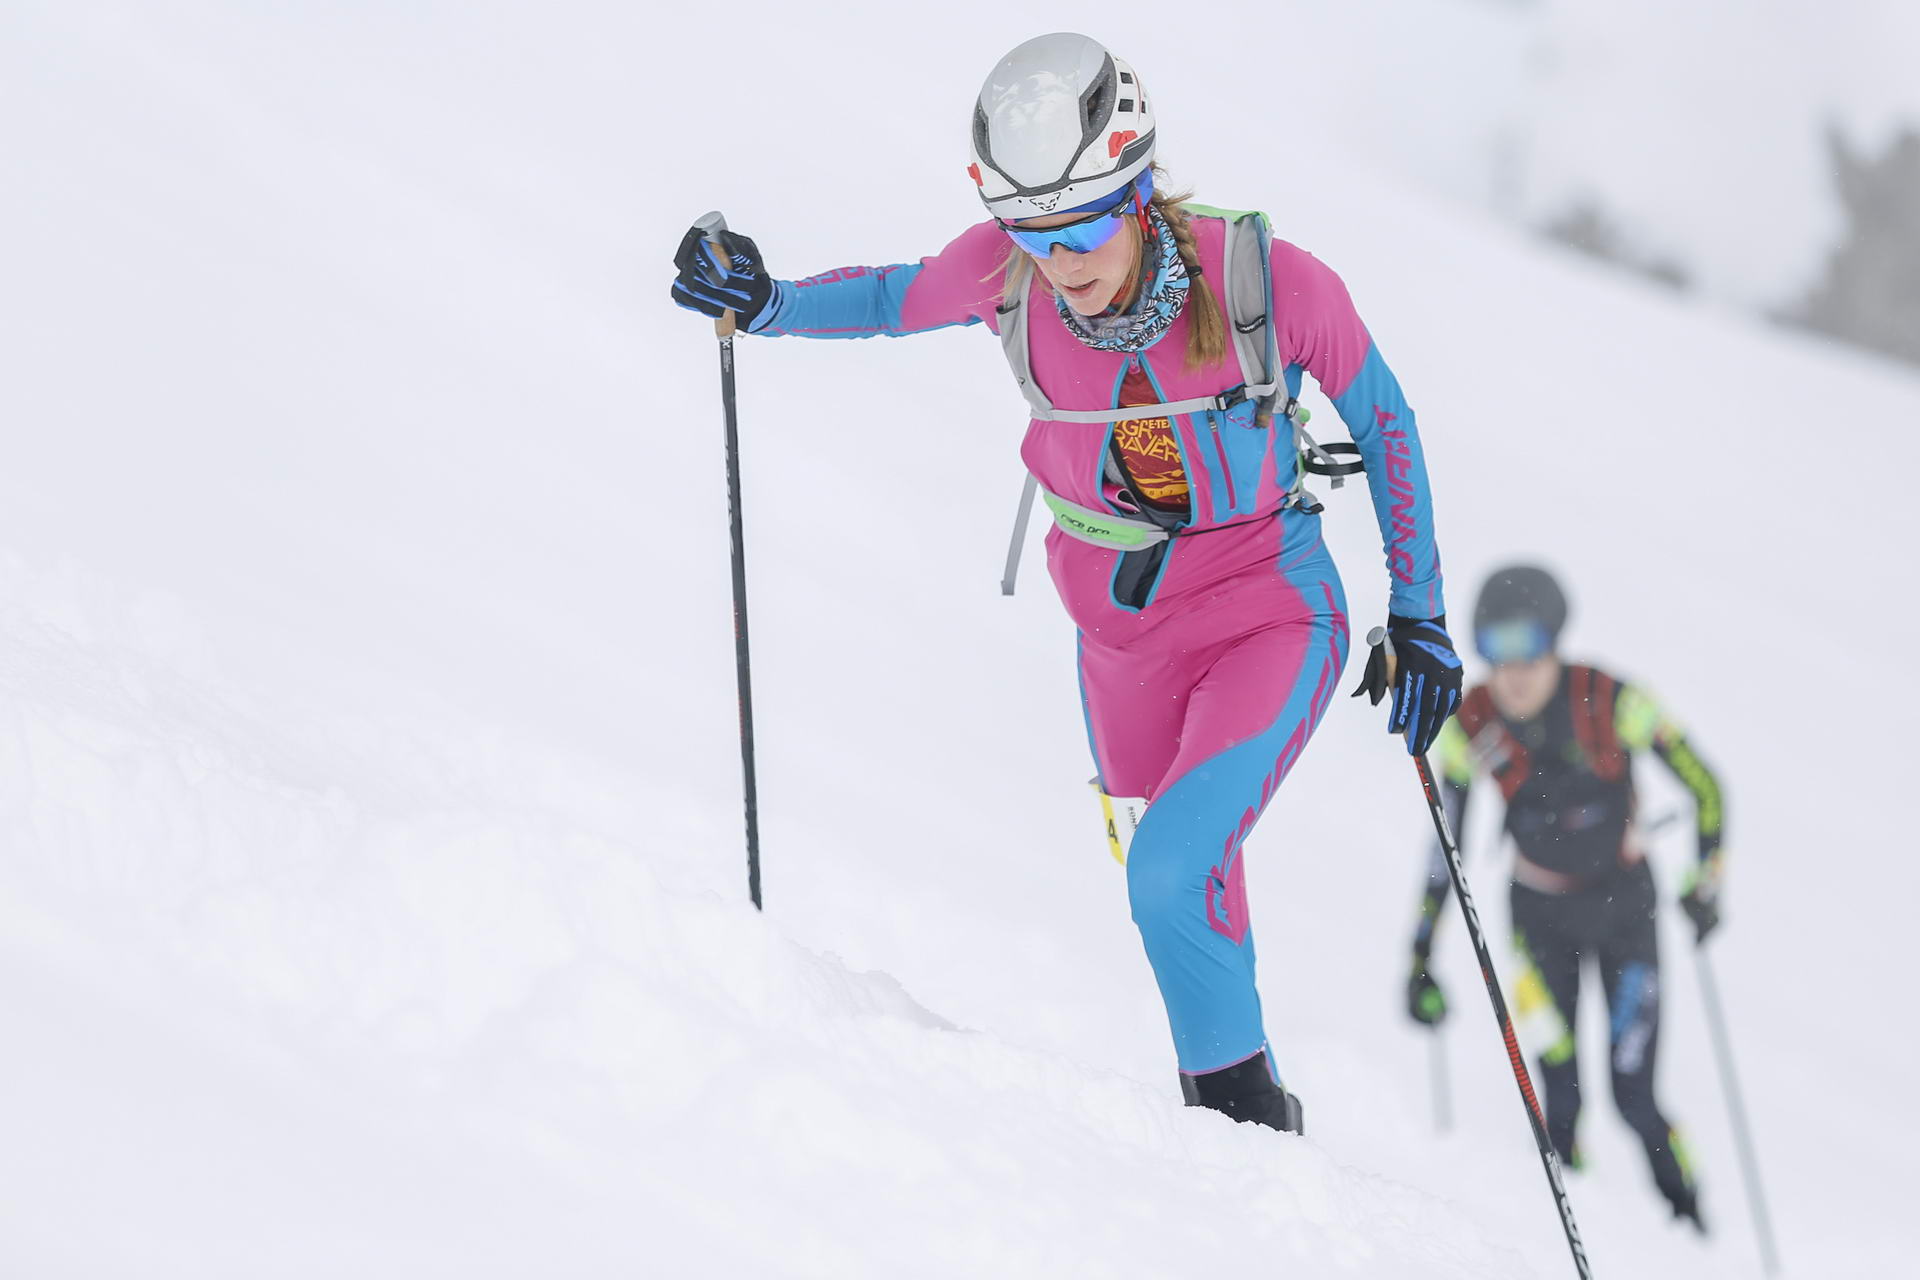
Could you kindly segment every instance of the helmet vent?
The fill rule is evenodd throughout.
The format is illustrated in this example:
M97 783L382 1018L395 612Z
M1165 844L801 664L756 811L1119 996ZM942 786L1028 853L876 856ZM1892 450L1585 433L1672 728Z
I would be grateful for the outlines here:
M989 132L989 120L985 109L976 103L972 124L972 129L974 149L979 156L991 162L992 156Z
M1116 94L1116 79L1110 54L1083 99L1082 108L1083 136L1089 139L1101 131L1113 110Z

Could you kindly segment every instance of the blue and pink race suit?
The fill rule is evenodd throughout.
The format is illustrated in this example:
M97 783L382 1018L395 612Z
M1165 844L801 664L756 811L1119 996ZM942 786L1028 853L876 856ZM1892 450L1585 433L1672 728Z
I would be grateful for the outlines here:
M1126 865L1131 908L1166 1005L1181 1071L1195 1075L1234 1065L1266 1049L1241 855L1244 842L1326 711L1350 648L1343 588L1314 516L1287 501L1299 464L1290 431L1257 423L1251 401L1230 408L1098 424L1032 419L1021 456L1043 489L1081 507L1136 518L1141 511L1109 462L1116 433L1142 502L1172 506L1184 495L1180 535L1143 552L1097 547L1054 528L1046 538L1050 574L1077 629L1083 708L1101 784L1109 793L1149 799ZM1271 253L1272 313L1287 392L1298 395L1303 373L1311 373L1344 420L1361 452L1391 576L1390 611L1421 619L1444 612L1426 469L1413 414L1335 273L1306 252L1276 239ZM981 223L918 264L842 268L805 280L780 282L757 333L825 338L899 336L981 323L996 333L1009 241L993 222ZM1059 410L1096 410L1219 395L1243 384L1235 355L1194 372L1184 367L1191 306L1140 351L1094 349L1066 325L1042 276L1033 273L1027 307L1032 374ZM1195 214L1190 219L1203 279L1221 280L1225 219Z

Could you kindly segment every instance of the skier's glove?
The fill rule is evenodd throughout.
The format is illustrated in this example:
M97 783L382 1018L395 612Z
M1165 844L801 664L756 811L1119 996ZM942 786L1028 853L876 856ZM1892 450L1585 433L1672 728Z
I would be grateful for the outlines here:
M1702 944L1720 924L1720 862L1717 853L1713 858L1696 866L1689 874L1686 888L1678 904L1693 924L1696 931L1696 945Z
M691 227L683 239L674 259L678 273L671 288L672 300L680 306L718 319L725 311L734 311L739 327L753 332L757 322L770 321L774 283L761 261L758 248L750 238L731 231L719 232L722 262L717 259L713 246L698 227Z
M1392 697L1388 732L1404 733L1410 755L1425 754L1448 717L1458 708L1462 685L1462 664L1447 633L1445 615L1429 620L1416 620L1390 614L1385 644L1375 645L1369 655L1360 685L1351 696L1367 695L1375 706L1388 694L1390 668ZM1390 646L1395 661L1389 663L1386 650Z
M1407 990L1407 1011L1412 1020L1430 1027L1437 1027L1447 1015L1447 1004L1443 991L1427 970L1425 959L1416 955Z

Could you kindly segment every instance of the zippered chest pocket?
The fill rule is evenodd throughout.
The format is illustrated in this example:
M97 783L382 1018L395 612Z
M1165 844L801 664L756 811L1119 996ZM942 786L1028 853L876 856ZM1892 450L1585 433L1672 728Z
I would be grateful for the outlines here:
M1256 423L1257 405L1244 400L1225 410L1213 410L1195 415L1196 424L1209 442L1210 461L1221 474L1213 488L1214 517L1217 522L1251 514L1257 509L1259 483L1266 458L1272 446L1273 431Z

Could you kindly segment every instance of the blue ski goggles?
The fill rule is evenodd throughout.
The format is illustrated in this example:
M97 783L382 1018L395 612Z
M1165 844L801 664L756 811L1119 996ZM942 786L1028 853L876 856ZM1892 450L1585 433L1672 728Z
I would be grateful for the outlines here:
M1077 255L1091 252L1110 241L1119 231L1137 200L1143 206L1152 193L1152 174L1150 169L1142 172L1138 179L1117 193L1062 212L1086 215L1063 224L1044 228L1032 228L996 219L999 226L1020 248L1037 259L1049 259L1056 244Z
M1475 633L1475 646L1481 657L1493 665L1534 661L1553 652L1554 638L1543 624L1533 619L1515 619L1478 628Z

